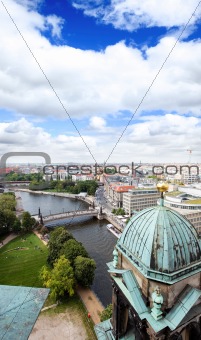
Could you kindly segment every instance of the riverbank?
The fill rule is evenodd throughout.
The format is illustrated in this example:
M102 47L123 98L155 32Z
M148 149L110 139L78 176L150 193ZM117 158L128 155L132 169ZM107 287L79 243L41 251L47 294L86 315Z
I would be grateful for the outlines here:
M16 189L19 191L30 193L36 195L46 195L58 197L67 198L77 200L77 199L82 201L91 205L93 205L94 201L94 196L90 196L84 197L77 195L67 193L63 193L46 191L34 191L27 189ZM106 220L110 223L114 225L115 229L116 227L121 233L123 230L122 222L117 219L115 215L114 217L111 213L109 213L103 210L102 217L101 219L105 219ZM100 215L99 218L100 220Z
M104 309L104 307L92 290L91 290L88 288L84 288L79 286L77 290L77 292L86 308L90 316L90 317L94 323L95 324L100 323L100 314ZM46 245L47 245L47 242L41 239L41 235L38 232L34 231L35 235L39 238L40 238L42 242Z
M15 192L16 204L16 216L19 217L22 213L24 211L21 198L19 193L17 192Z
M80 217L78 218L73 218L66 220L59 220L52 223L52 227L61 226L65 226L70 233L80 242L83 244L90 257L94 259L97 265L92 289L105 308L110 302L111 304L112 290L111 280L107 270L106 263L111 262L113 249L118 239L107 229L108 220L98 220L97 218L87 217ZM47 195L31 194L27 192L20 192L20 197L21 195L24 210L29 212L33 215L37 215L40 206L40 210L43 215L54 214L59 212L68 211L83 210L88 208L88 205L81 201L68 199L61 197L54 197L51 195Z
M94 196L87 196L89 195L85 196L87 197L79 196L79 194L75 195L76 194L71 194L64 192L45 191L35 191L28 189L24 189L20 188L16 190L18 191L27 192L27 193L45 195L49 195L54 196L67 198L74 199L79 199L89 204L93 204L94 200Z

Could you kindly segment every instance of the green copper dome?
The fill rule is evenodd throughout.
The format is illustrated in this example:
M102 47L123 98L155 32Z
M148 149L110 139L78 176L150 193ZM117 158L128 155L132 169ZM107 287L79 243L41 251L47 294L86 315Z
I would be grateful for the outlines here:
M175 211L163 206L158 206L146 209L140 212L130 220L117 243L117 249L121 251L145 276L161 281L172 283L185 276L192 275L192 271L199 271L201 267L201 256L199 240L197 233L192 224L184 217Z

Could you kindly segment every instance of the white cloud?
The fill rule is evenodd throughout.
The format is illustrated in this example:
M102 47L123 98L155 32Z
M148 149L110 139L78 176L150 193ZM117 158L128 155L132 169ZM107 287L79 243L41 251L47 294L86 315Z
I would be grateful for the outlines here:
M118 123L120 115L112 125L108 125L107 114L116 114L125 110L133 112L146 92L159 69L175 42L175 37L163 37L156 46L144 49L143 53L136 47L128 46L122 41L99 52L76 49L69 46L54 46L40 33L47 29L48 18L38 14L36 10L30 10L16 2L9 0L5 3L9 11L63 104L73 119L87 117L90 124L82 127L84 138L91 151L98 162L103 161L112 149L120 136L127 122L122 114L122 124ZM114 152L111 161L125 161L140 160L148 161L173 157L176 161L185 157L185 151L190 144L196 158L200 159L200 124L201 92L201 43L199 39L193 41L179 42L164 67L160 73L128 130L123 137ZM1 25L0 36L0 107L27 117L35 117L35 122L40 119L44 120L50 116L63 119L67 115L48 83L7 14L4 8L0 5L0 21ZM80 136L60 135L53 137L45 130L34 125L25 118L16 122L0 124L0 153L17 150L22 151L38 151L49 152L54 161L79 161L80 153L85 161L93 161ZM143 122L133 124L143 111L149 113L155 110L170 112L165 117L153 116L140 117ZM54 17L52 34L59 36L63 21ZM98 134L91 137L90 127ZM185 113L189 113L190 117L181 117ZM99 138L102 132L103 138Z
M88 150L84 144L82 139L78 136L72 136L62 135L58 134L57 136L53 137L41 127L38 127L26 120L27 119L22 118L22 119L8 123L0 123L0 156L8 152L45 152L49 154L53 162L72 162L70 161L82 162L84 157L89 160L93 162L93 158L90 155ZM96 148L96 139L90 136L83 135L84 140L89 149L92 148L94 151ZM16 158L15 161L20 161L20 159ZM83 157L80 160L80 155ZM12 162L12 158L10 161Z
M103 118L95 116L93 117L91 117L90 122L90 128L97 130L102 130L106 128L106 122Z
M76 49L69 46L52 46L46 38L39 33L47 28L47 20L51 20L34 11L27 11L25 7L8 0L7 7L27 42L31 50L66 109L72 117L97 116L112 114L122 110L129 110L133 112L139 103L175 42L175 37L163 37L155 47L145 48L143 55L137 47L126 46L124 42L120 42L99 52ZM0 61L0 106L25 115L33 115L41 117L53 116L59 118L66 117L66 114L54 92L50 87L42 72L17 31L10 20L4 8L0 5L0 20L2 28L0 32L0 46L1 50ZM201 74L201 44L200 40L184 42L179 42L151 89L142 107L147 110L162 110L177 111L181 113L191 112L194 116L200 114L201 100L200 94L201 90L200 78ZM60 35L59 26L62 21L54 16L54 34Z
M172 164L176 162L187 162L189 157L188 149L190 144L192 151L192 162L200 162L201 152L200 148L201 138L201 118L180 116L167 113L165 116L145 116L144 120L130 126L128 130L117 145L107 163L125 162L123 163L140 162L168 162ZM59 134L53 137L44 129L29 122L25 118L9 123L0 123L0 155L9 152L23 151L30 152L45 152L49 154L53 163L61 163L75 162L84 163L88 162L93 163L100 163L106 161L116 142L122 131L120 128L112 128L112 134L108 129L102 136L98 134L94 136L90 136L90 131L82 136L86 144L86 146L79 136L72 136L65 134ZM15 160L9 159L10 163ZM16 157L15 161L20 162ZM92 153L93 157L89 154Z
M86 1L85 2L78 0L73 3L75 7L84 11L85 15L92 16L98 19L103 23L108 24L112 24L115 28L124 30L133 31L140 27L147 26L145 27L164 26L168 28L174 26L182 26L186 24L194 11L198 4L197 0L175 0L168 0L164 1L158 0L111 0L109 4L108 2ZM195 24L200 16L201 10L199 7L194 17L193 16L190 24Z
M52 31L52 36L54 37L61 38L61 33L64 21L63 19L58 17L55 15L49 15L49 17L48 15L46 19L47 25L48 26L50 26Z
M27 7L29 9L35 9L45 0L15 0L15 2L21 4L23 6Z

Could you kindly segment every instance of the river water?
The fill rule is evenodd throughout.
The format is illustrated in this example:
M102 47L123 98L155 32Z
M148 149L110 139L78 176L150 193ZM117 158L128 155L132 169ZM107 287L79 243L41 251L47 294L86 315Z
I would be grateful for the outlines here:
M65 225L67 228L79 242L82 242L91 257L95 260L97 268L96 267L94 283L91 288L100 300L104 306L111 303L112 293L112 289L110 277L107 271L107 267L106 263L112 261L113 258L112 253L117 240L115 236L107 230L106 225L109 223L105 220L98 221L98 219L90 217L77 217L73 219L62 220L55 222L49 222L48 225L56 226L59 225ZM72 200L67 198L59 197L48 195L40 195L32 193L20 192L19 195L21 196L22 200L23 209L34 215L38 213L39 206L43 216L55 213L59 213L65 211L71 211L79 209L82 210L89 206L85 202Z

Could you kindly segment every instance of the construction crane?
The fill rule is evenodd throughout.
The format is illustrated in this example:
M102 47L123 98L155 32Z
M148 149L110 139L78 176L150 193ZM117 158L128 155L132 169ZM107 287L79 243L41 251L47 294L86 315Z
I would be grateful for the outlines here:
M189 156L188 163L192 162L191 161L192 150L193 151L192 149L188 149L185 151L189 152Z

